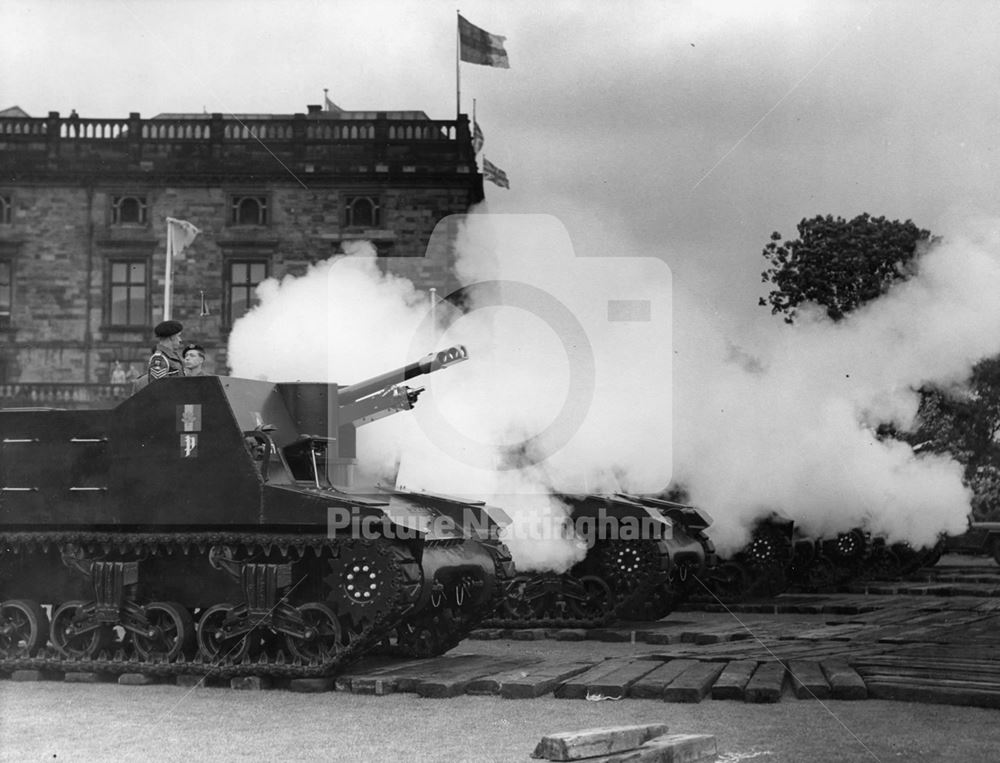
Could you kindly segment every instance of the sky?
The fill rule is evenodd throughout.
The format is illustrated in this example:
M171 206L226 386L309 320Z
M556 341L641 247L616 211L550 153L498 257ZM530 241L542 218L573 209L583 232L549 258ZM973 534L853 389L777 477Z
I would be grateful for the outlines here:
M0 58L0 109L16 104L34 116L75 109L84 117L150 116L166 112L294 113L322 102L324 87L342 108L369 110L417 109L444 120L456 112L458 83L463 113L475 112L486 136L484 155L509 174L510 191L486 184L490 211L552 213L565 222L581 255L620 253L663 257L679 282L738 326L772 319L756 305L763 261L760 252L772 230L791 235L800 219L826 213L850 218L862 212L915 222L938 233L969 210L990 211L1000 190L997 161L1000 115L1000 6L988 0L868 2L551 2L507 2L243 0L85 0L2 0L5 33ZM455 10L483 29L506 37L510 70L463 64L455 81Z
M822 331L778 335L785 325L757 304L765 262L760 252L774 230L793 238L800 219L829 214L849 219L863 212L913 222L945 237L977 236L996 250L996 203L1000 195L1000 95L1000 4L986 0L839 2L510 2L240 0L87 0L83 2L0 0L5 42L0 48L0 109L17 105L33 116L75 109L83 117L153 116L163 112L294 113L323 102L324 88L341 108L355 110L422 110L434 119L451 119L458 109L475 115L485 134L484 156L508 173L511 189L485 184L489 212L552 215L564 225L577 257L657 257L669 267L675 301L673 335L677 351L717 350L731 359L767 346L765 361L750 357L733 379L711 363L691 365L737 408L766 408L772 419L714 420L716 443L681 430L677 459L705 449L708 481L727 467L717 457L746 458L764 447L754 436L725 449L716 446L728 426L758 433L778 420L802 419L819 410L827 417L807 432L793 429L783 433L794 445L816 433L858 440L840 478L847 483L873 443L854 420L876 408L897 410L913 401L884 406L877 385L904 387L922 382L921 371L900 359L894 376L875 366L860 373L888 335L920 343L904 329L916 320L940 320L951 313L915 312L919 298L859 329L842 350L864 394L812 378L798 359L820 369L829 355L815 350L834 341ZM456 82L456 9L473 24L505 38L510 70L461 63ZM825 443L765 500L799 492L808 470L834 457ZM744 376L767 362L801 383L794 395ZM973 341L945 374L953 382L981 354L1000 349ZM772 467L749 459L728 492L746 496L745 484ZM932 359L954 339L941 331L908 355ZM901 473L913 453L884 454L887 472ZM960 296L969 287L952 274L939 280ZM992 314L970 334L997 336ZM958 248L951 262L978 261L976 251ZM980 283L993 285L993 268L983 264ZM782 451L774 459L787 465L802 454ZM898 488L872 477L878 495ZM705 493L721 506L733 497L709 490ZM818 502L815 516L830 514L830 502ZM951 473L945 495L961 489Z

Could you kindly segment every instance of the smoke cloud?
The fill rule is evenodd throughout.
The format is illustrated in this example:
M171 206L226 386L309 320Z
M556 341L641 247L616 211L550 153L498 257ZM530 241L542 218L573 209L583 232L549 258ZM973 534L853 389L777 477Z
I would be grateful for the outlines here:
M586 547L568 531L561 492L661 492L674 476L715 520L709 532L724 555L745 544L754 521L775 512L794 520L806 533L827 535L857 527L919 545L964 528L970 504L960 465L946 457L914 453L906 443L876 438L875 427L890 420L905 429L914 419L921 384L961 384L976 361L1000 350L1000 225L980 225L976 239L952 237L920 258L917 275L835 325L819 312L804 311L794 327L775 319L773 327L735 343L697 301L672 287L669 270L658 259L626 257L576 258L566 231L550 216L468 215L459 235L456 271L466 288L435 304L404 279L383 275L371 256L344 257L318 264L304 277L265 281L258 290L260 304L237 323L230 340L230 363L236 376L351 383L407 363L433 350L464 343L471 360L409 383L426 388L413 412L381 419L358 431L361 479L488 501L506 510L515 520L507 542L520 569L564 570L583 557Z
M793 327L775 319L774 330L754 338L750 347L736 348L708 324L685 324L678 332L676 447L679 454L676 476L717 520L709 532L724 554L745 544L752 522L773 512L792 519L808 534L830 535L859 525L890 540L932 545L939 533L964 531L971 493L962 484L962 466L946 456L915 454L906 443L875 438L877 425L892 422L904 430L912 426L919 401L915 390L925 384L944 386L963 384L976 361L1000 351L1000 249L994 224L974 239L951 236L919 259L917 275L835 324L818 310L804 312Z

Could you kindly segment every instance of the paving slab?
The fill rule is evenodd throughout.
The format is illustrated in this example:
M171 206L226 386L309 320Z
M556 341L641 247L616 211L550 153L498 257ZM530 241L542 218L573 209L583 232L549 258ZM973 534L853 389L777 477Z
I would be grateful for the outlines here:
M694 659L672 659L661 664L629 686L628 696L637 699L662 699L665 688L682 673L699 662Z
M828 699L831 695L831 688L819 662L804 660L793 660L788 663L789 674L793 691L796 697L800 699Z
M785 664L777 661L761 663L754 672L746 686L744 698L746 702L763 703L772 703L780 700L784 687L787 672Z
M830 685L832 698L842 700L860 700L868 698L868 691L864 681L857 671L848 665L846 661L835 660L821 662L822 670Z
M612 659L597 664L592 668L569 679L554 690L555 697L562 699L584 699L591 695L598 694L620 698L624 696L624 689L619 693L608 695L596 690L595 687L608 686L622 688L616 683L626 675L632 675L633 679L628 681L629 685L643 675L653 670L656 666L648 660Z
M725 667L725 663L709 662L699 662L684 671L666 686L663 692L663 700L669 702L679 702L696 703L701 701L711 690L712 686Z
M595 663L589 662L565 662L539 666L533 669L525 676L503 681L500 690L500 696L509 699L521 699L538 697L552 692L570 678L593 668Z
M451 666L436 673L431 677L420 680L414 687L418 695L429 698L446 698L465 694L470 684L479 678L524 668L532 663L520 658L503 659L499 660L486 657L478 661L465 661L460 665Z
M728 663L713 685L711 692L712 699L721 700L732 699L741 701L745 699L745 689L748 682L759 663L755 660L736 660Z

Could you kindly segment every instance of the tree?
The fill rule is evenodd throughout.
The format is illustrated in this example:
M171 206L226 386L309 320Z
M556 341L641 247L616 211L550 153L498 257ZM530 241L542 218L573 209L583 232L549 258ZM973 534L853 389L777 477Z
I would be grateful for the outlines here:
M867 212L849 221L827 215L802 220L797 227L800 238L783 242L781 234L775 231L762 253L770 267L762 273L762 281L775 286L766 299L760 298L760 306L770 306L772 314L782 314L785 323L793 324L798 306L811 302L824 308L829 318L836 322L858 307L885 294L893 284L906 279L915 272L913 259L936 240L909 220L902 222L870 217ZM878 435L907 441L918 451L948 453L964 466L966 483L973 487L973 515L980 520L1000 513L1000 370L1000 356L982 359L973 369L966 388L960 392L924 387L919 390L921 400L915 430L901 433L888 424L879 427Z
M889 221L884 217L873 218L864 213L849 221L828 215L802 220L797 227L799 238L782 242L782 235L775 231L762 253L770 267L762 273L762 281L772 283L775 288L758 304L771 307L772 314L782 313L787 323L793 323L799 304L810 302L823 306L831 320L837 321L859 306L884 294L894 282L905 279L911 274L910 261L931 241L929 232L918 228L912 221Z
M933 388L922 388L916 428L912 433L897 435L911 443L917 450L949 454L964 466L966 483L974 490L973 514L976 519L994 519L1000 510L1000 445L997 440L1000 433L1000 355L981 360L974 366L966 389L959 393L952 392L946 393Z

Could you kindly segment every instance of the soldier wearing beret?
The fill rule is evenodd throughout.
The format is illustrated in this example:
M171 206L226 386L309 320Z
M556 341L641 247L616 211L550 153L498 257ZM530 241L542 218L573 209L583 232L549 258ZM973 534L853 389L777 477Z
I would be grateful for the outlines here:
M154 329L158 342L147 364L147 373L149 381L157 380L171 376L182 376L184 367L180 352L182 343L181 334L183 327L179 322L171 320L160 322Z
M205 350L201 345L194 343L185 344L181 354L184 368L184 376L205 376L209 374L204 370Z

